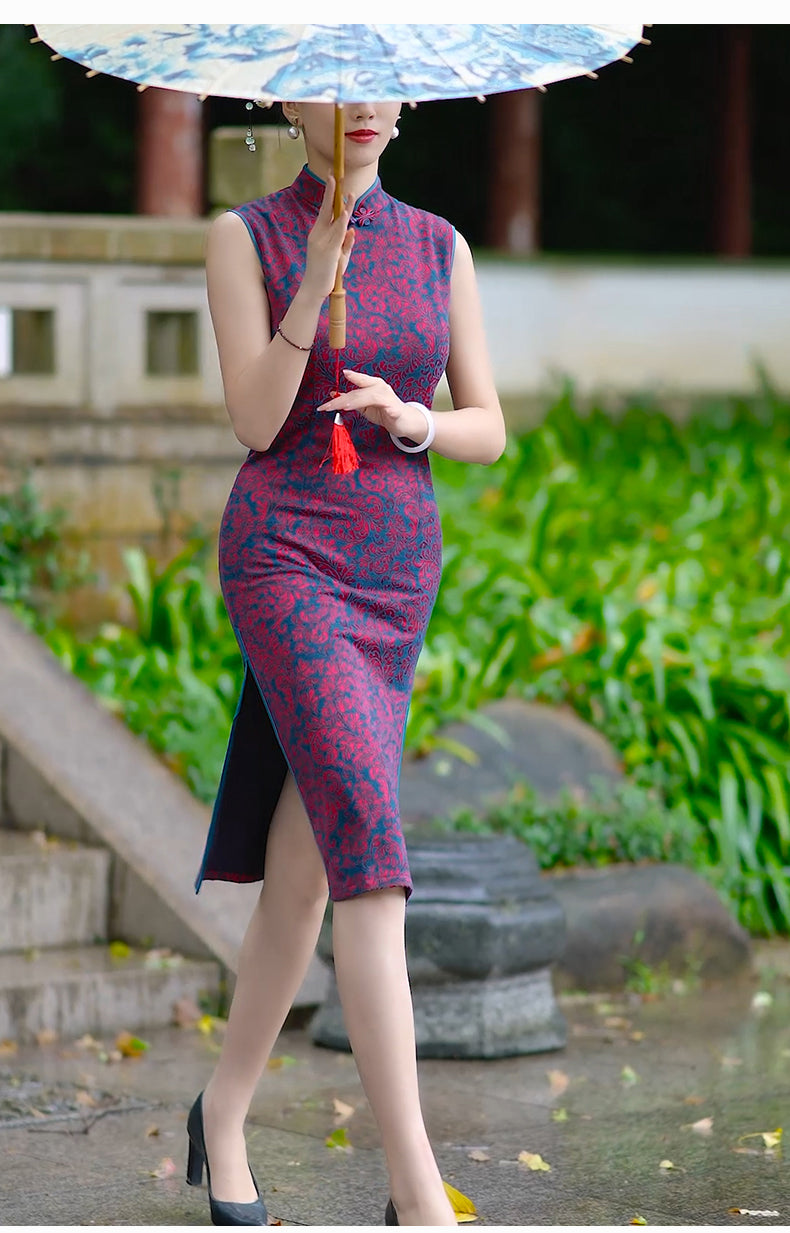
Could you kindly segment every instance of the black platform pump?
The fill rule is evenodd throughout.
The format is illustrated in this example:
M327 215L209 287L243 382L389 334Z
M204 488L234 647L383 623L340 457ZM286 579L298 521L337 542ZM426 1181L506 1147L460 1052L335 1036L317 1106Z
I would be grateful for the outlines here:
M206 1168L212 1225L267 1225L268 1214L252 1169L250 1171L258 1196L256 1200L246 1203L216 1200L211 1194L210 1170L205 1147L202 1102L202 1091L196 1099L189 1113L187 1121L188 1143L187 1183L192 1186L201 1185L204 1167Z
M390 1197L385 1212L385 1225L398 1225L399 1223L398 1217L391 1198Z

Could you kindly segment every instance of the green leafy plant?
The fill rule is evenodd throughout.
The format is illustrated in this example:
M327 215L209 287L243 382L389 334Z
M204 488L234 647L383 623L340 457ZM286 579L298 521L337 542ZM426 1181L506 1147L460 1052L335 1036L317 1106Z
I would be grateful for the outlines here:
M504 801L478 814L468 808L459 809L436 821L440 829L480 833L512 834L529 845L542 870L583 865L600 866L617 862L671 861L693 865L702 864L704 849L704 828L684 809L666 810L654 789L644 789L628 781L611 783L600 776L593 776L589 789L564 787L555 797L545 798L523 777L512 785Z
M80 552L64 542L63 534L66 512L62 507L44 507L29 473L25 473L20 483L12 489L0 494L0 601L14 606L17 611L30 610L41 624L54 621L57 611L57 597L94 577L85 551Z

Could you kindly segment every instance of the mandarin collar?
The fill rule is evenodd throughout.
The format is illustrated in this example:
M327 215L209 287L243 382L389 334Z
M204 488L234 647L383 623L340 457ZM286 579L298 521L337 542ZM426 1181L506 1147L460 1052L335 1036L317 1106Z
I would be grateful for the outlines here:
M387 196L382 187L380 178L378 175L373 184L357 199L351 218L351 224L355 227L368 225L379 214L386 204ZM306 163L291 187L306 202L318 209L323 199L326 182L312 172Z

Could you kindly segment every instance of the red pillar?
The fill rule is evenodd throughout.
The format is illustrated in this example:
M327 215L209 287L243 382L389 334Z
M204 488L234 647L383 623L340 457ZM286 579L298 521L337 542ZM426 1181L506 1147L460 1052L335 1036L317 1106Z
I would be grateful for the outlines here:
M491 157L489 180L487 243L493 248L511 253L528 254L537 251L539 244L540 168L540 95L534 88L489 95L486 105L490 110L489 124Z
M749 256L752 249L751 182L750 27L742 25L721 26L721 52L719 57L720 91L718 147L714 241L716 251L722 255L733 257Z
M137 157L137 210L141 214L181 217L198 217L202 215L204 200L203 175L203 132L202 103L193 95L179 91L149 87L140 94L138 106Z

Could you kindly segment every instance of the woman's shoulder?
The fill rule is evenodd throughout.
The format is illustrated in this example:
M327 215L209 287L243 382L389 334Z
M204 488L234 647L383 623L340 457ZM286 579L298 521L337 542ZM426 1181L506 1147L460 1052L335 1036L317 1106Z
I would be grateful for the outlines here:
M405 219L424 230L438 232L454 232L453 224L442 216L425 209L403 201L387 193L390 202L395 211Z
M283 208L287 208L289 202L293 195L291 185L264 195L227 208L227 212L233 212L250 219L263 219L271 215L279 213Z

